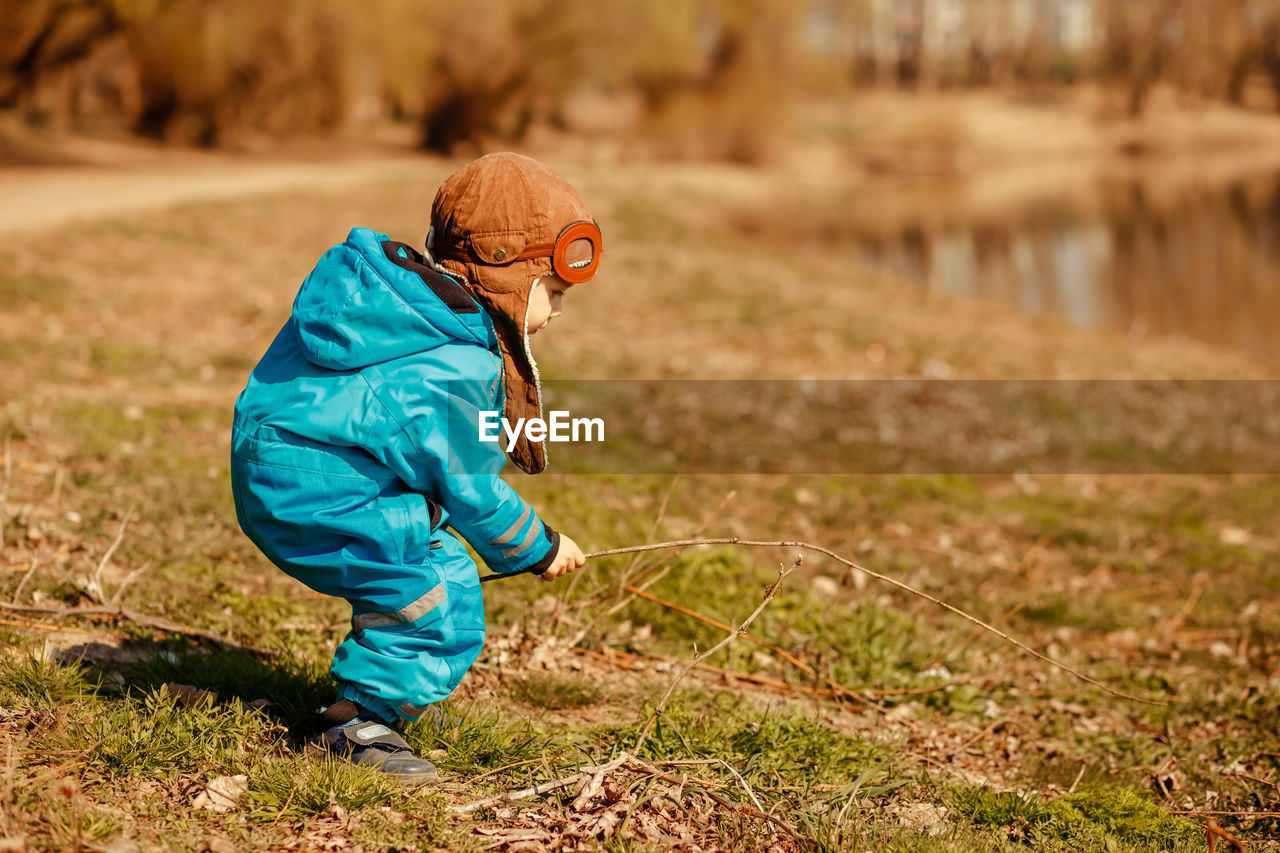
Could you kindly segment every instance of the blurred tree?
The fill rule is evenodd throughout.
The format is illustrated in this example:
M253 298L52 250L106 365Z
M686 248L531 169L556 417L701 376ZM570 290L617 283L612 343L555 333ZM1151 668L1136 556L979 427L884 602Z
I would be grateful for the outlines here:
M32 119L39 118L31 113L31 101L39 87L53 78L69 82L67 71L86 58L119 28L119 21L109 0L0 0L0 106L19 107ZM55 122L65 124L74 100L68 94L61 99Z
M1104 78L1121 84L1127 88L1126 113L1136 117L1142 113L1150 90L1162 74L1169 54L1170 25L1175 0L1126 0L1126 2L1103 4L1103 43L1100 60L1100 70Z
M437 42L423 82L422 143L427 149L450 152L466 143L477 143L486 136L509 140L522 137L536 117L556 114L564 95L583 66L584 46L588 39L587 16L572 5L549 0L442 0L431 4L423 16L429 29L444 36Z
M416 123L422 147L445 152L519 140L536 124L564 126L581 93L621 98L638 106L640 133L658 153L755 161L768 157L796 90L822 81L828 92L839 81L885 86L1063 84L1092 72L1124 93L1125 112L1141 114L1151 89L1161 79L1201 96L1256 103L1257 80L1268 79L1280 107L1280 0L746 0L666 0L589 4L547 0L296 0L0 0L0 108L15 109L30 122L73 123L96 110L152 138L214 146L255 131L275 135L391 119Z
M217 145L230 129L245 128L281 131L334 127L343 119L348 97L343 18L337 3L326 0L279 0L269 5L252 0L113 0L138 71L142 105L133 120L135 129L144 136L207 145Z

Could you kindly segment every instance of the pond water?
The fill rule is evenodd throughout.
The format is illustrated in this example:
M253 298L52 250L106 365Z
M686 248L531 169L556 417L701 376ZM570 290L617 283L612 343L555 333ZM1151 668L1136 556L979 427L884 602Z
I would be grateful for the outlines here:
M1071 202L1030 204L1016 216L997 218L948 213L945 224L902 223L891 230L857 236L858 261L923 287L959 296L1001 300L1032 314L1054 314L1080 327L1125 329L1135 336L1180 335L1243 350L1263 361L1280 364L1280 172L1224 185L1180 191L1173 202L1137 182L1102 185L1090 203Z

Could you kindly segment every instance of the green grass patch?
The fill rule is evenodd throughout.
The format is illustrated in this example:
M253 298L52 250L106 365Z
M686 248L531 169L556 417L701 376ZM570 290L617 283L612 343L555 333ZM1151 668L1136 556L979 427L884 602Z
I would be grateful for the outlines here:
M842 734L803 712L754 707L743 703L738 695L725 691L713 695L687 691L677 693L660 717L641 751L642 757L692 759L720 758L736 767L749 780L785 780L792 785L844 783L870 771L863 792L873 793L890 788L875 788L870 780L885 781L892 776L892 752L890 747L862 738ZM639 732L629 726L608 726L597 731L596 738L626 749Z
M953 791L948 804L951 809L967 818L974 826L992 829L1010 840L1019 841L1041 849L1056 849L1100 853L1154 851L1198 851L1203 849L1203 833L1195 823L1170 814L1147 796L1131 788L1109 785L1087 785L1079 791L1043 803L1035 793L998 792L982 786L963 787Z
M445 703L436 707L440 713L430 713L406 727L405 738L422 754L432 754L431 760L439 769L454 776L460 780L508 767L532 768L544 778L553 778L555 772L550 765L553 760L571 747L571 738L562 733L557 737L526 719L491 708L482 708L476 704ZM506 776L496 773L491 776L494 784L499 784ZM517 778L526 778L524 769Z
M249 789L246 795L246 813L251 820L261 823L304 820L323 813L333 805L352 811L389 807L399 811L412 811L418 818L430 824L427 835L438 837L444 828L444 797L433 788L406 788L375 769L327 755L318 757L283 758L259 762L249 773Z
M92 674L77 666L66 666L36 653L20 653L12 655L0 655L0 705L16 710L53 710L66 704L79 702L95 697L99 684Z

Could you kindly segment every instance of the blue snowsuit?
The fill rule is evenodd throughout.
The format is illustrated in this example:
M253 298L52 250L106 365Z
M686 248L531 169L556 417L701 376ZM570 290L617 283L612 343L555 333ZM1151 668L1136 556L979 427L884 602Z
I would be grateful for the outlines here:
M544 571L554 558L560 538L498 474L506 459L499 444L478 441L479 411L503 411L502 357L491 318L456 281L424 265L418 252L369 229L357 228L323 255L298 292L290 317L253 372L235 407L230 468L238 520L245 533L279 568L320 593L347 598L353 607L352 629L337 649L332 666L340 695L387 717L414 720L454 689L483 647L484 617L477 569L463 544L445 528L460 534L495 572Z

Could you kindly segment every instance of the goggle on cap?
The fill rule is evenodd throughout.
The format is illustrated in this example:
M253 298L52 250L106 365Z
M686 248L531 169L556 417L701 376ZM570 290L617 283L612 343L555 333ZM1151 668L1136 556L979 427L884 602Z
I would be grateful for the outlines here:
M602 235L578 192L556 172L530 157L509 152L486 154L463 167L442 184L432 205L433 254L442 265L465 276L477 289L500 295L527 290L533 278L553 272L570 284L584 283L597 273L602 255Z

